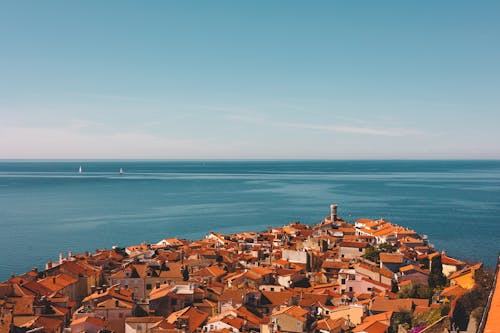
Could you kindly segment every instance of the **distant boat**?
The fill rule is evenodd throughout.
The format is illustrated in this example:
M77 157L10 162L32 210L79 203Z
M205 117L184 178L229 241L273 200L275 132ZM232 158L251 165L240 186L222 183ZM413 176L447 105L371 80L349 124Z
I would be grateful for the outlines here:
M80 175L83 171L82 166L80 166L79 169L79 170Z
M120 167L119 174L121 175L125 174L124 173L123 169L121 168Z

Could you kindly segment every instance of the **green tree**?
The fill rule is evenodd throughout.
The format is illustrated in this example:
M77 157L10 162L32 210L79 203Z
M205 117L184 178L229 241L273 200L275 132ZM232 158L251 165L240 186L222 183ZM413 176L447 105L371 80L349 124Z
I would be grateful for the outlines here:
M397 247L388 243L384 243L380 244L376 247L370 246L365 250L365 254L362 257L373 262L378 263L380 262L380 253L392 253L396 252L397 248Z
M389 332L394 333L398 332L398 326L401 325L406 328L410 328L412 323L413 317L413 315L411 311L400 311L402 312L397 312L392 316L390 325Z
M415 283L411 283L411 284L403 286L398 293L398 298L412 298L429 299L432 295L432 291L430 287L420 284Z
M380 251L372 246L370 246L366 248L365 253L362 257L373 262L378 263L380 262L380 258L379 257Z

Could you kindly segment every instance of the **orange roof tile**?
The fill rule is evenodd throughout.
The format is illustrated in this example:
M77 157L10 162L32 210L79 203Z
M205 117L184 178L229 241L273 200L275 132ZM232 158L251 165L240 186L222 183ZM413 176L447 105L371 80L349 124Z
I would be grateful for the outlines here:
M400 253L380 253L380 261L384 263L402 263L403 261L404 255Z
M465 265L465 262L460 261L456 259L449 257L446 255L442 255L442 259L441 260L443 265L447 265L458 266Z
M55 292L63 289L70 285L78 282L78 280L66 274L63 273L56 276L50 276L44 279L38 281L40 284L49 289Z
M298 306L290 306L280 310L279 310L273 313L272 316L275 316L281 314L286 314L293 317L298 320L304 322L308 321L307 320L306 313L307 315L308 311Z
M391 325L383 323L379 321L371 321L369 322L364 322L361 324L355 327L352 332L357 333L355 332L374 333L385 333L389 327Z
M94 325L103 327L103 328L107 326L107 322L104 320L100 318L88 316L83 316L85 317L81 317L72 321L70 326L75 326L82 323L90 323Z

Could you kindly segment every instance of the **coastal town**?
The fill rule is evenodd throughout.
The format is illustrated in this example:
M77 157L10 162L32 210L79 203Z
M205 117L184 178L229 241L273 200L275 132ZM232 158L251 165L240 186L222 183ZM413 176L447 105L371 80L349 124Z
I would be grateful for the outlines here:
M155 243L144 243L123 248L116 247L77 254L60 254L57 261L48 261L44 270L36 268L18 276L14 275L0 284L0 333L159 333L182 332L319 332L323 333L454 332L476 329L488 316L483 314L490 291L493 275L479 263L465 262L449 256L443 251L436 251L425 237L412 230L385 220L358 219L354 222L344 221L337 213L338 205L332 204L328 215L317 225L309 225L296 222L280 227L271 227L261 232L244 232L228 235L211 232L203 239L192 241L175 238L164 238ZM498 318L499 313L490 313L489 318Z

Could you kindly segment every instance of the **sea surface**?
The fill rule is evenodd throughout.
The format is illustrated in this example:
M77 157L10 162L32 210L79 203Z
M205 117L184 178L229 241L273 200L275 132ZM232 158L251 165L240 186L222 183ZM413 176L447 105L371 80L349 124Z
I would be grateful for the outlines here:
M114 245L125 246L146 242L157 242L166 237L197 239L212 231L227 233L264 230L269 226L279 226L295 221L311 224L321 221L329 212L329 204L339 204L339 215L349 222L361 218L384 218L394 223L412 228L422 234L426 234L437 249L447 251L449 255L462 259L480 260L493 267L500 248L500 161L63 161L0 161L0 281L38 266L42 268L49 259L57 260L59 253L93 251L99 248L109 248ZM121 167L125 171L122 176L118 172ZM77 173L81 164L84 173Z

